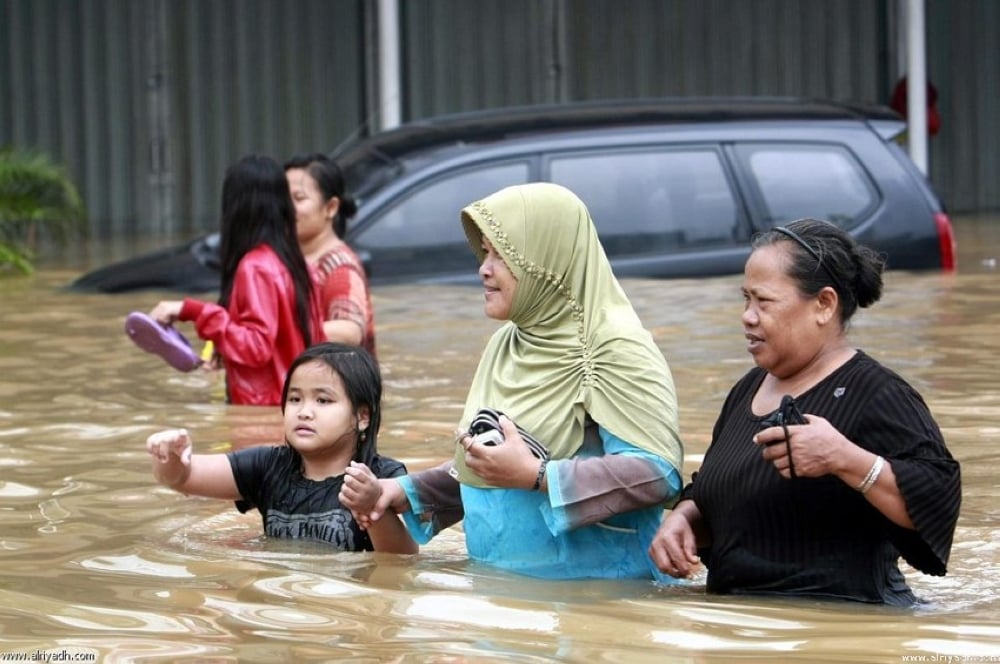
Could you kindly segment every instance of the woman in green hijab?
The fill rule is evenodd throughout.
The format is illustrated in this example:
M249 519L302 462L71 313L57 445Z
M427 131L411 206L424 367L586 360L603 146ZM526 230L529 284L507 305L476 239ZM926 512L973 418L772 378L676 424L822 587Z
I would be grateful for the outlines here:
M487 316L508 321L489 339L466 400L460 431L492 423L504 436L496 445L464 432L457 440L454 458L435 468L382 483L382 496L373 512L358 519L377 519L387 508L403 514L412 535L423 544L442 529L462 520L471 559L537 577L654 578L670 582L652 565L647 552L666 504L678 495L683 451L678 434L676 396L669 368L613 274L585 205L571 191L554 184L538 183L506 188L461 210L461 222L479 260ZM476 417L484 407L495 413Z

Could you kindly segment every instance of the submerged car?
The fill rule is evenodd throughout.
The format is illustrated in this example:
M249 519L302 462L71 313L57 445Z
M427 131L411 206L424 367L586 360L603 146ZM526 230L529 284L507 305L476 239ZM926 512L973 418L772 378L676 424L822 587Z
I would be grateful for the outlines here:
M897 141L906 124L893 110L876 105L780 98L680 98L581 103L497 109L430 118L357 140L333 152L359 205L345 238L364 261L371 283L478 283L477 266L459 222L459 209L505 186L546 180L569 187L586 203L618 277L694 277L741 273L753 234L804 217L821 218L840 225L860 241L885 254L890 270L954 270L955 254L953 227L936 194ZM88 273L72 284L76 289L115 292L147 287L197 292L218 284L218 237L213 234L176 248L150 253Z

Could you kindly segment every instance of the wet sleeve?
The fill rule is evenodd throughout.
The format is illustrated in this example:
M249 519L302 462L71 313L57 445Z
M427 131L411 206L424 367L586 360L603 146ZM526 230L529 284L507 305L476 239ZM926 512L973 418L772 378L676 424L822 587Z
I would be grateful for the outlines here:
M237 268L228 310L218 304L185 302L181 312L181 320L193 320L199 336L214 343L217 352L229 361L252 367L261 367L270 362L275 348L280 317L280 303L283 296L277 280L273 274L256 266Z
M386 479L398 477L406 475L407 471L405 465L398 461L390 457L376 455L371 465L371 469L374 475L380 479Z
M402 515L408 530L418 544L426 544L440 531L462 520L464 513L461 498L461 485L451 474L452 461L447 461L439 466L397 478L409 500L411 509Z
M235 502L235 506L241 513L245 513L266 503L267 498L263 492L266 488L266 483L263 479L264 473L269 464L271 449L267 446L255 446L234 451L227 454L241 499Z
M323 285L323 299L326 304L326 308L324 312L324 320L348 320L357 324L361 330L363 339L367 334L367 322L369 318L369 301L367 295L368 289L364 276L357 271L352 265L345 264L335 268L325 277Z
M884 456L891 464L899 490L915 529L909 530L890 524L892 539L904 559L916 569L931 575L945 575L961 502L961 485L960 466L947 449L939 428L922 398L912 387L903 383L895 383L879 391L867 412L872 414L871 422L866 422L866 442L875 452Z
M623 441L603 429L598 428L605 455L589 457L577 457L549 462L546 472L550 509L543 512L551 532L556 534L605 520L618 514L663 504L676 498L682 485L679 471L661 457Z

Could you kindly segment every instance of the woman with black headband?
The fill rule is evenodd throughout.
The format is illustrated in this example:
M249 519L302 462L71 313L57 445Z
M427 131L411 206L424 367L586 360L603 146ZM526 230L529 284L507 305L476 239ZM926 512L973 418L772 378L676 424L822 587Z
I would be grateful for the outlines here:
M708 592L816 597L904 606L917 602L897 564L900 555L916 570L933 575L945 575L961 499L960 471L921 395L898 375L848 343L846 332L857 308L870 306L881 297L884 259L833 224L805 218L755 237L744 271L742 321L748 349L756 365L728 393L702 464L683 493L681 501L665 517L649 551L659 569L675 577L689 577L702 561L706 566Z

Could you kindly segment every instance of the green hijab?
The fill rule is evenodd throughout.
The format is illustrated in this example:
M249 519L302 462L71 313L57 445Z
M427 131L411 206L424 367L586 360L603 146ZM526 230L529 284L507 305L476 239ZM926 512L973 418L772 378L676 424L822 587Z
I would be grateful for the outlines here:
M503 412L550 450L552 459L571 458L583 442L586 415L620 439L661 456L680 471L683 453L678 431L676 396L672 377L664 357L641 322L612 271L585 204L568 189L548 182L508 187L462 209L461 218L468 239L479 260L483 261L482 236L489 240L517 280L509 321L494 333L483 352L466 400L460 428L466 430L478 409L486 406ZM457 448L454 462L460 481L477 487L486 484L464 466L464 450Z

